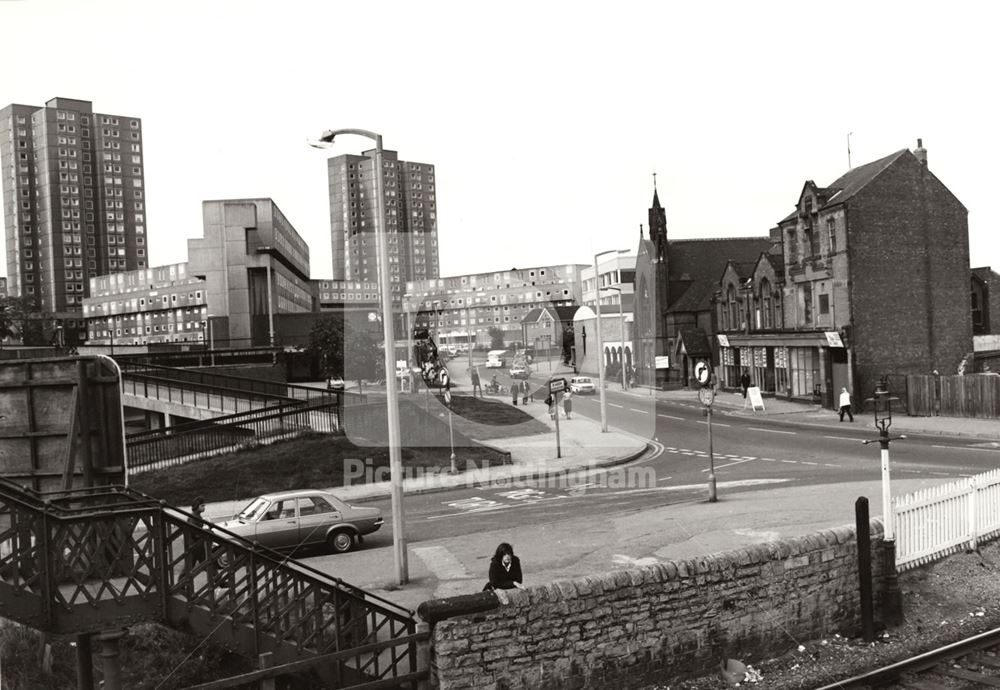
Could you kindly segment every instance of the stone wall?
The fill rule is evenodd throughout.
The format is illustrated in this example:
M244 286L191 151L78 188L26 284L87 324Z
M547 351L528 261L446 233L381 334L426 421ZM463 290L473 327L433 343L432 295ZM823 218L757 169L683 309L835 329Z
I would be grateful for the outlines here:
M490 690L628 687L639 682L652 682L710 673L727 656L749 662L778 655L804 641L839 632L856 635L861 623L856 538L853 526L693 559L620 570L509 592L506 603L495 603L491 610L455 615L449 599L423 603L418 612L432 624L432 665L436 686L444 690ZM877 613L882 581L883 544L880 520L871 521L871 560Z

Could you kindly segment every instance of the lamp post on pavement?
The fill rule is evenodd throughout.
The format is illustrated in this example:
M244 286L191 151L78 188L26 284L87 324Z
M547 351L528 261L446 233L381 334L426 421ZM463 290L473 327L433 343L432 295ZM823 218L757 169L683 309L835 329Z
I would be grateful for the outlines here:
M628 390L625 363L625 347L624 324L622 290L620 287L608 286L599 289L607 291L616 291L619 295L620 338L621 346L621 354L620 358L622 390Z
M397 384L395 373L395 340L393 330L392 298L386 230L382 135L364 129L340 129L325 131L318 141L310 144L319 148L331 146L336 136L346 134L360 135L375 141L374 164L375 172L376 222L376 240L378 256L378 273L381 297L388 435L390 462L390 478L394 560L398 586L409 583L403 506L401 443L400 435Z
M601 320L598 257L605 254L626 252L630 250L608 250L594 255L593 263L594 273L594 284L595 306L598 359L598 380L600 396L601 428L602 433L607 433L607 408L604 381L604 358L601 328Z
M899 399L889 395L887 376L883 376L879 381L873 396L864 402L873 402L875 423L879 431L878 442L881 448L882 509L884 528L885 560L883 612L884 622L888 625L897 625L902 622L902 598L899 586L895 562L896 558L894 531L894 519L891 496L889 460L889 441L906 438L902 435L890 438L888 429L891 425L891 403ZM876 440L864 440L863 444L868 445Z

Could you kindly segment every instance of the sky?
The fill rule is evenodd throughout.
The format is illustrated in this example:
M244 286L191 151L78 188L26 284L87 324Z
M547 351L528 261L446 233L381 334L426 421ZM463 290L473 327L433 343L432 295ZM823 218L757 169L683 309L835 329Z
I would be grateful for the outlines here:
M182 0L155 3L102 0L0 0L0 53L8 63L0 73L0 102L40 105L57 96L90 100L95 112L142 118L150 265L186 262L186 239L202 236L202 200L270 196L310 246L312 278L332 277L326 158L371 149L369 139L339 136L334 149L319 150L306 144L326 129L359 128L378 132L400 159L435 165L441 276L564 263L590 264L598 251L636 248L656 184L672 239L763 236L792 210L806 179L825 187L850 168L916 145L922 138L930 169L969 210L970 263L1000 270L1000 244L992 220L1000 146L1000 98L996 89L1000 4L981 2L630 2L544 1L474 2Z

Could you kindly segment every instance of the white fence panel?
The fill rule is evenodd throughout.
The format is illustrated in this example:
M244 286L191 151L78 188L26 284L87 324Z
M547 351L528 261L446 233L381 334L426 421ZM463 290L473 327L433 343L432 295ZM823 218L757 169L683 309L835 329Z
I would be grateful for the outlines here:
M893 499L893 516L896 535L896 563L899 570L915 567L965 548L975 548L977 541L1000 534L1000 470L994 470L977 476L925 489Z

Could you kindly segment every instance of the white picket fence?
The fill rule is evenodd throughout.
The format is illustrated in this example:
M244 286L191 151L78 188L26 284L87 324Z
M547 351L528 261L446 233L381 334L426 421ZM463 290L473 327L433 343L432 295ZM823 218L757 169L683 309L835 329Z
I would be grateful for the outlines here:
M1000 535L1000 469L968 478L929 488L893 499L893 509L896 543L896 558L897 570L901 571L924 564L960 550L975 548L978 542Z

